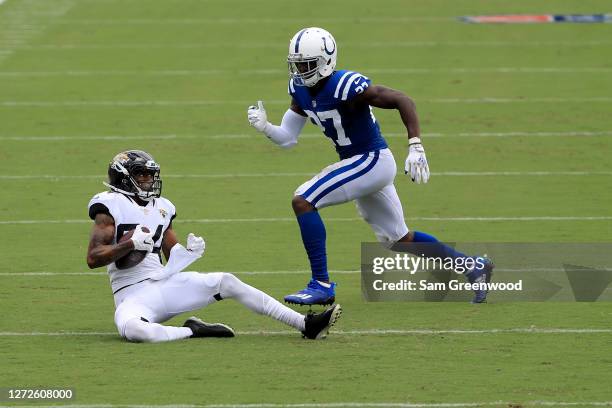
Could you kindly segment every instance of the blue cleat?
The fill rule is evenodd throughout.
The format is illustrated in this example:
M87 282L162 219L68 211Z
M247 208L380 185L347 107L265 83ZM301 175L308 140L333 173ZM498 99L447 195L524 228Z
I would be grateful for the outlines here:
M479 283L484 282L488 283L491 281L492 271L494 266L491 260L485 256L483 257L479 257L473 258L478 262L479 260L480 267L478 264L469 272L465 274L466 277L470 283ZM475 304L482 303L486 303L486 299L488 292L487 290L475 290L475 295L471 302L471 303Z
M289 304L308 305L332 305L335 301L335 283L331 281L331 287L328 288L324 286L315 279L311 279L306 288L284 297L284 301Z

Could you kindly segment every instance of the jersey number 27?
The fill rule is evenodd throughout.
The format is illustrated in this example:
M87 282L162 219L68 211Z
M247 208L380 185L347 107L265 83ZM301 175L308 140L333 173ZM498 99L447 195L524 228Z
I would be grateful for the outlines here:
M345 134L344 128L342 126L341 117L338 110L331 110L319 112L316 113L312 111L308 110L303 111L314 121L317 126L319 126L324 133L333 140L333 142L339 146L346 146L351 145L351 141ZM326 125L330 119L331 119L337 135L337 139L334 139L328 135L331 133L326 133Z

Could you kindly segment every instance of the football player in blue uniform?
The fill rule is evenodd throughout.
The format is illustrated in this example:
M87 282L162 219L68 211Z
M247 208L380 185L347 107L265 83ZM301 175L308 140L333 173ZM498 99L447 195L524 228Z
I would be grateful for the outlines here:
M379 241L391 247L398 243L428 243L419 247L419 252L426 256L478 261L464 273L470 282L490 282L492 264L486 258L469 257L440 242L429 234L409 230L405 223L401 204L393 183L396 172L396 164L372 111L372 107L398 110L408 135L408 154L405 164L405 171L415 183L427 183L430 173L424 148L421 142L419 124L414 102L402 92L379 85L373 85L369 78L357 72L336 69L337 45L331 34L324 29L312 27L298 31L290 41L288 59L290 77L288 87L291 102L278 127L270 123L262 102L248 108L248 119L251 125L281 147L288 148L294 146L308 118L332 141L341 160L327 167L296 190L292 202L312 271L312 278L306 288L285 297L286 302L296 304L332 304L335 299L335 284L329 280L326 253L326 231L318 210L328 206L355 201L360 214L371 226ZM475 293L473 303L485 302L487 291L480 290Z

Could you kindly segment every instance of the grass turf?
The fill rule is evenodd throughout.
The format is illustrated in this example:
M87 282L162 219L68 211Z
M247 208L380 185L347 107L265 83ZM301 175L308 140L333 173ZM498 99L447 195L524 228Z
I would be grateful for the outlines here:
M305 283L307 264L288 201L296 186L336 158L328 140L306 136L293 151L281 151L246 126L245 107L258 99L266 100L270 119L277 122L287 106L284 58L289 36L303 25L322 25L335 35L340 51L339 66L361 71L374 81L406 91L416 100L433 172L573 171L606 172L611 147L610 92L612 80L606 56L611 27L604 25L465 25L454 20L457 15L526 12L590 13L602 11L605 1L580 1L536 2L468 1L389 1L380 6L362 2L313 2L310 7L287 7L285 3L267 0L256 5L239 2L63 0L57 16L53 3L8 0L0 8L0 139L1 231L0 290L4 317L0 324L1 333L58 332L103 333L89 336L2 336L0 386L73 386L80 404L136 404L400 402L434 403L509 401L529 405L529 401L610 401L612 396L601 380L610 376L609 333L551 334L519 333L390 335L350 334L353 330L386 329L609 328L612 312L608 304L533 303L484 305L403 303L367 304L361 300L358 274L337 274L340 300L346 310L335 335L320 343L302 341L297 335L243 335L230 341L190 341L153 345L130 345L114 336L112 296L105 275L15 275L24 272L83 272L89 225L86 215L87 200L99 191L108 160L119 150L136 147L150 151L162 165L165 195L177 205L179 215L175 227L181 237L194 230L207 238L208 254L192 267L201 271L290 271L284 274L238 275L278 298ZM428 186L415 186L399 175L396 183L407 217L611 216L609 174L535 176L434 176ZM454 221L409 220L409 226L451 241L609 242L612 220ZM358 270L360 242L374 240L368 226L360 220L332 221L358 217L352 203L322 211L328 227L330 268ZM227 321L241 331L284 330L279 324L255 315L228 301L200 312L205 319ZM406 153L401 124L395 112L375 110L400 167ZM529 132L518 137L481 137L474 132ZM592 136L536 136L534 132L593 132ZM282 219L275 221L235 221L252 218ZM504 102L476 99L492 97L509 99ZM271 173L301 173L297 175L265 176ZM57 221L19 224L20 220ZM318 130L309 126L305 131L311 136Z

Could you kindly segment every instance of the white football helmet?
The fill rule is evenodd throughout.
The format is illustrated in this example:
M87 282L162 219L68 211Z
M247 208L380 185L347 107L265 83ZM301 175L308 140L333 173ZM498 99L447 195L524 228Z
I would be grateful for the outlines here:
M315 27L310 27L301 30L292 37L289 46L289 52L287 60L288 64L290 77L293 78L295 85L312 87L323 78L332 74L335 68L337 59L337 48L336 43L332 35L327 31L321 28Z

